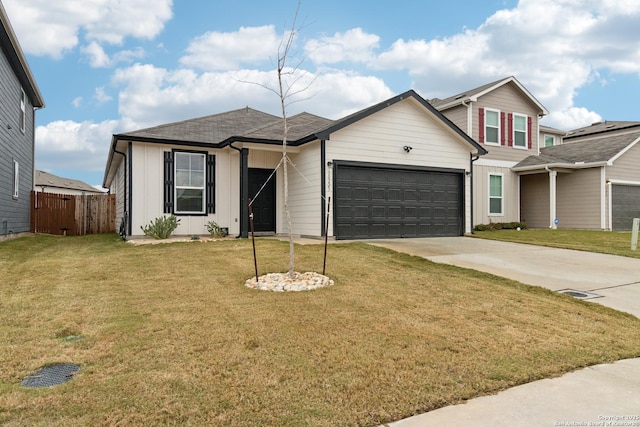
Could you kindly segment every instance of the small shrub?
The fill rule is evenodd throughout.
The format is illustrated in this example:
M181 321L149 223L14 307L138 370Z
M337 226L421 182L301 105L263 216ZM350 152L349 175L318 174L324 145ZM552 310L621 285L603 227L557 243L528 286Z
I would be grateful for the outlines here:
M167 239L175 230L177 228L180 221L174 214L169 216L162 216L155 219L150 222L150 224L145 227L140 226L142 230L145 235L152 237L155 239Z
M217 238L224 237L226 234L224 230L214 221L212 219L212 221L207 222L206 227L208 231L212 237Z
M508 222L504 223L499 223L479 224L474 227L474 231L494 231L503 229L508 230L515 230L519 228L522 230L526 229L526 223L522 222Z

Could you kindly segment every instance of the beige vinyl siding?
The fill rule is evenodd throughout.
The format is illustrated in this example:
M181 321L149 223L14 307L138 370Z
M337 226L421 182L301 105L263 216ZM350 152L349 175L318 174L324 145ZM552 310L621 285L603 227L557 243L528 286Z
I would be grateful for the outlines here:
M539 174L525 175L520 177L521 187L521 211L520 216L522 221L530 228L547 228L551 225L549 216L550 210L550 200L549 177L548 173Z
M443 123L427 112L412 99L407 99L359 121L334 133L326 143L326 161L340 160L398 165L412 165L420 167L432 167L469 170L469 148ZM470 232L469 189L467 178L465 185L465 207L466 231ZM413 149L408 153L403 150L403 146L409 146ZM333 176L328 172L327 180L333 181ZM329 228L332 234L332 222ZM326 194L332 194L331 190Z
M511 172L510 168L495 166L481 166L474 166L474 225L501 222L510 222L519 221L519 205L518 201L519 189L519 179L517 175ZM489 215L489 175L494 174L503 175L503 215Z
M487 108L497 110L506 114L513 113L524 115L532 118L531 129L532 149L525 149L512 147L505 145L481 144L490 152L482 158L489 160L493 159L500 160L519 161L530 155L538 155L538 112L537 107L528 100L516 87L513 83L508 83L481 97L476 103L472 103L472 122L473 132L472 137L479 142L479 108ZM506 126L506 123L501 123L502 126Z
M469 107L462 105L460 105L441 112L446 116L446 117L462 130L469 135L471 135L471 129L469 129L469 123L468 119L469 113Z
M290 156L295 166L289 165L289 204L294 234L305 236L321 236L321 218L322 214L321 193L320 141L306 144L303 152ZM286 232L286 221L282 221L282 229L281 233Z
M630 181L640 182L640 143L637 143L612 163L614 165L606 167L606 175L607 179Z
M591 229L600 229L602 222L602 205L604 186L602 179L601 168L590 168L575 171L574 173L558 173L557 180L557 201L556 205L558 222L558 228Z

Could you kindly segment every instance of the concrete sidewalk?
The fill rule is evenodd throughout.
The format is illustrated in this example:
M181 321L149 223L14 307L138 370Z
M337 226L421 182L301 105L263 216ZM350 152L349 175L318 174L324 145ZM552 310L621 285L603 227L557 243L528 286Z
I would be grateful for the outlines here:
M476 398L464 404L447 407L389 424L390 427L467 426L489 427L524 426L640 426L640 358L620 361L613 364L599 365L566 374L561 377L537 381L510 389L494 395ZM426 258L432 261L483 271L529 284L556 290L570 289L596 295L588 300L640 317L640 260L615 256L462 237L451 238L374 240L365 242Z

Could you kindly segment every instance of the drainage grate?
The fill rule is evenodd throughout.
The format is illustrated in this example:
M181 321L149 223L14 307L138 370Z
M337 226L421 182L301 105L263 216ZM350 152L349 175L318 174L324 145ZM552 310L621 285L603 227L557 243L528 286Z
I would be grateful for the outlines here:
M48 387L64 383L70 381L73 377L80 369L80 365L65 363L61 364L58 364L46 366L40 369L22 380L21 385L28 387Z
M580 299L584 300L598 298L602 297L602 296L591 292L579 290L569 289L558 290L557 292L561 293Z

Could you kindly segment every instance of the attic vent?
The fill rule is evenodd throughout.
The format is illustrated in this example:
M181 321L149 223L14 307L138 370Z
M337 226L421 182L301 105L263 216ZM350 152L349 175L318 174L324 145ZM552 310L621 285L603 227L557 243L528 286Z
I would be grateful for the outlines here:
M611 125L607 125L606 128L609 129L615 127L615 124L609 124Z
M591 126L595 126L601 124L603 123L601 122L595 122L591 124L593 125Z
M466 94L461 94L457 96L453 99L457 100L462 98L466 96Z

